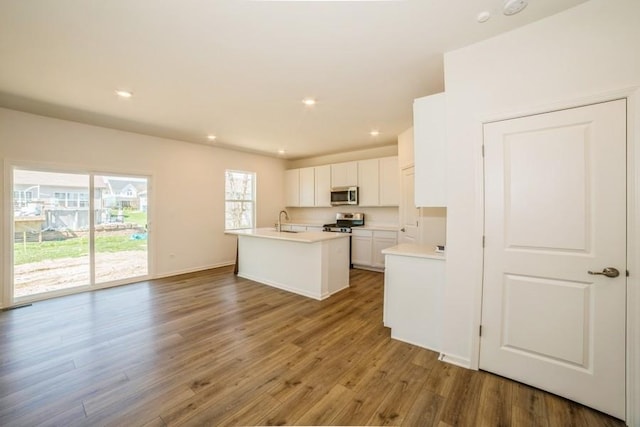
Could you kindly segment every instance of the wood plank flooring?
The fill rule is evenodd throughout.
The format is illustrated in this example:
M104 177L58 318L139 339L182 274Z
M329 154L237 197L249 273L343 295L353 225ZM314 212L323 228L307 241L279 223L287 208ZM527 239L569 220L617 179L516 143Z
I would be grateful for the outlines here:
M0 313L0 426L58 425L62 426L105 425L121 426L212 425L392 425L429 426L624 426L622 422L554 395L487 373L467 370L438 361L436 353L390 339L389 330L382 326L383 274L359 270L351 271L351 288L319 302L236 277L232 267L228 267L38 302L32 306Z

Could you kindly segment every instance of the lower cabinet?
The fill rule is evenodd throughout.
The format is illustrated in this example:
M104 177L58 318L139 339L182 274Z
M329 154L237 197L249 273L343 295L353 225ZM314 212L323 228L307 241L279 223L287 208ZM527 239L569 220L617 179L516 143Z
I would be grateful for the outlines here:
M383 322L385 326L392 328L390 337L435 351L441 351L442 307L443 291L445 280L445 261L441 259L435 259L387 254L385 274Z
M354 228L352 231L352 253L351 257L353 266L381 270L385 268L385 258L381 251L397 244L397 232L384 230L363 230Z

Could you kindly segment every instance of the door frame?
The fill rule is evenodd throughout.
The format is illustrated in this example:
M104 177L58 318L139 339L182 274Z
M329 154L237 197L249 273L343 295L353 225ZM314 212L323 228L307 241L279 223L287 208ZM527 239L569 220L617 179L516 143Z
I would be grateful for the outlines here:
M155 239L152 234L153 226L155 200L153 193L153 174L141 171L122 171L114 170L107 172L100 170L89 169L85 167L72 164L25 161L13 159L5 159L3 164L4 174L3 178L4 184L0 189L4 206L0 216L5 218L4 225L0 230L1 243L5 254L0 287L0 308L5 308L17 307L39 301L69 295L129 284L152 279L156 277L155 270ZM93 187L93 176L99 175L116 176L128 176L143 177L147 179L147 190L149 203L147 207L149 237L147 241L147 274L143 276L136 276L135 280L127 279L122 279L101 283L89 283L87 287L63 289L42 294L37 294L32 297L22 297L17 302L13 295L14 258L11 237L13 233L13 171L14 167L58 173L70 173L87 174L90 178L90 186ZM93 189L90 188L90 203L93 203ZM93 264L91 270L91 276L93 281ZM91 252L89 257L94 258Z
M480 142L484 145L484 125L493 122L579 107L621 99L627 99L627 265L630 275L627 279L626 354L626 425L636 425L640 423L640 241L640 87L632 87L573 100L553 103L511 113L502 113L490 114L479 121ZM482 154L482 146L474 147L477 153L476 173L477 193L475 206L479 209L474 217L478 219L475 225L478 241L482 241L484 234L485 213L484 198L484 160ZM482 314L482 299L484 272L484 248L479 244L480 260L478 283L474 297L474 307L472 331L479 331ZM479 370L480 346L480 333L472 333L470 369Z

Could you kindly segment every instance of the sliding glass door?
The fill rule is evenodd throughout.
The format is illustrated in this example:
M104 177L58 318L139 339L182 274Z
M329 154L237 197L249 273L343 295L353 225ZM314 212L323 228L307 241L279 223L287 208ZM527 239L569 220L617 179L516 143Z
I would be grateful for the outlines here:
M13 169L13 222L14 226L13 251L13 297L17 298L90 285L89 237L88 233L89 217L88 199L90 178L87 174L57 173L33 170Z
M147 178L113 176L96 176L94 178L94 203L96 215L94 222L95 264L95 279L96 283L110 282L148 274L147 239Z
M13 253L13 300L36 299L42 294L70 292L74 287L82 290L98 284L113 282L124 282L148 275L148 258L147 209L148 203L147 178L128 176L110 176L68 172L55 172L13 167L13 236L11 240Z

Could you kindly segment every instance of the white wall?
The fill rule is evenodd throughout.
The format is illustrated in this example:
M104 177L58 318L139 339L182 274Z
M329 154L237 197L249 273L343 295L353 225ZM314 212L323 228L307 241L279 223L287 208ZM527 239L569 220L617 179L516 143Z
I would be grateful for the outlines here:
M448 149L447 276L445 302L445 323L443 351L462 363L476 363L477 339L482 272L482 166L480 154L483 121L539 111L555 106L580 103L590 97L640 85L640 0L592 0L572 9L486 41L445 54L445 84L447 95L447 131ZM637 135L630 135L630 146L639 143Z
M11 162L77 168L97 172L151 175L153 205L150 214L150 250L155 253L155 276L165 276L233 263L235 258L235 236L224 236L224 169L235 169L257 172L257 226L266 226L272 223L284 201L282 197L284 160L236 151L131 133L28 114L0 108L0 188L4 191L5 167ZM4 243L0 248L0 259L6 259L6 227L2 227L0 236ZM3 225L9 220L8 200L3 198L1 216ZM0 270L3 283L9 283L2 264Z

